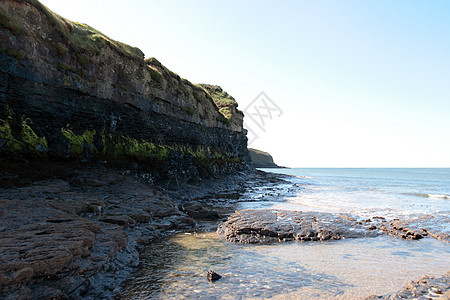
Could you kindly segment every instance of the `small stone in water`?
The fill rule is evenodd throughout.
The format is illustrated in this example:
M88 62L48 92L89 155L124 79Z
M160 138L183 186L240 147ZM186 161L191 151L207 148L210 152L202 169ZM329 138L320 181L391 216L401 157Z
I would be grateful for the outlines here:
M222 278L222 276L211 270L210 269L207 273L207 277L209 281L213 281L212 282L217 280L221 278Z

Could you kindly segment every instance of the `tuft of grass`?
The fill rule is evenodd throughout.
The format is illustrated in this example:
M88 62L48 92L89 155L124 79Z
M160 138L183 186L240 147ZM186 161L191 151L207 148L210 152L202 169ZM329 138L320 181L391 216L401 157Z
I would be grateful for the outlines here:
M199 146L195 149L191 148L188 148L188 153L194 157L195 158L202 161L206 161L210 160L213 156L212 152L210 147L203 146Z
M107 45L126 56L139 61L143 61L144 55L142 51L138 48L113 40L102 33L86 24L83 24L71 21L60 16L53 12L36 0L25 0L43 13L59 32L67 45L78 53L90 53L98 55L101 51L101 48Z
M22 33L23 32L23 28L18 21L14 18L8 15L6 11L1 8L0 9L0 26L4 27L4 28L8 29L16 36Z
M162 67L162 65L156 58L152 57L151 58L147 58L145 61L146 64L148 65L152 65L158 67Z
M199 93L195 91L193 93L194 98L198 101L196 102L200 102L201 101L201 97Z
M157 71L150 67L149 67L152 80L154 80L159 83L163 82L162 81L162 75Z
M231 118L232 114L230 108L228 106L224 106L219 109L219 111L228 121Z
M205 84L198 84L204 91L210 95L213 100L215 104L219 109L219 111L223 116L229 120L232 116L232 109L237 107L238 105L235 99L226 92L222 90L222 88L218 86Z
M9 49L7 52L7 54L14 57L18 59L22 59L26 56L25 55L24 51L20 50L13 49Z
M68 52L68 48L61 43L57 43L56 45L56 49L57 49L59 54L61 55L59 56L63 56L66 55Z
M61 62L60 64L59 62L59 67L64 70L71 70L71 67L63 62Z
M81 54L77 54L77 60L82 67L83 67L88 64L90 60L88 56Z
M189 107L184 106L182 107L183 111L184 111L189 115L193 115L195 111L193 107L189 106Z

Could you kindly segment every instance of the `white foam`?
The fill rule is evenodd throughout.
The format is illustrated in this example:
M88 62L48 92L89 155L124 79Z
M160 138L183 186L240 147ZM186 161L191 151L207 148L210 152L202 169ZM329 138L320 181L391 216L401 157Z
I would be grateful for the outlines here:
M450 196L437 194L427 194L428 198L439 199L450 199Z

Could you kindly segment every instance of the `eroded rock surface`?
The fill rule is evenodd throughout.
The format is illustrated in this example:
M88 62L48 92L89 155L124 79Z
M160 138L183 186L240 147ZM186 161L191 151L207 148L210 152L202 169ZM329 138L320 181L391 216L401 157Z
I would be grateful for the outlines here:
M405 219L397 219L389 220L382 217L374 217L370 219L363 220L358 222L360 224L364 224L369 225L369 228L374 230L377 229L390 236L402 239L411 240L418 240L427 237L431 237L444 242L450 242L450 237L447 224L450 224L450 217L445 213L436 213L432 215L424 215L413 218Z
M389 235L399 237L403 239L413 240L417 240L422 238L428 235L427 231L425 230L420 230L420 231L414 228L409 227L406 223L398 220L393 220L395 221L387 222L383 222L383 223L380 227L383 231Z
M381 296L376 296L374 295L366 298L366 300L384 299L388 300L399 299L443 299L450 299L450 271L445 274L445 275L440 277L428 276L422 276L419 280L411 282L399 291L393 294Z
M173 230L190 227L195 223L189 216L179 211L174 202L138 178L131 176L124 176L118 171L96 166L91 168L72 171L61 178L31 181L26 185L23 179L20 186L9 185L0 187L0 299L65 298L99 298L112 297L120 287L119 282L126 278L132 266L139 262L137 248L139 244L150 242Z
M262 243L294 240L305 241L332 240L337 240L347 238L373 237L379 235L378 231L368 229L367 226L358 224L349 214L335 214L312 212L288 211L264 209L266 210L252 210L250 209L237 211L225 222L219 225L217 232L225 237L229 241L241 243Z
M431 237L448 243L450 240L447 228L449 217L445 215L437 216L427 215L409 219L396 219L390 220L376 216L362 220L358 220L349 214L337 214L314 212L289 211L264 209L266 210L245 210L237 211L218 227L217 232L225 237L228 241L243 243L260 243L295 240L303 241L334 240L345 238L371 237L383 234L402 239L411 240L417 240L427 237Z
M55 160L78 159L94 161L103 160L145 164L155 179L196 182L200 178L223 175L234 171L247 169L250 159L247 148L246 131L243 127L243 113L237 109L237 103L218 86L208 86L214 93L214 100L207 89L192 83L166 68L155 58L144 59L144 54L138 49L110 39L91 27L68 20L56 15L36 0L1 0L0 8L0 155L8 154L45 157Z

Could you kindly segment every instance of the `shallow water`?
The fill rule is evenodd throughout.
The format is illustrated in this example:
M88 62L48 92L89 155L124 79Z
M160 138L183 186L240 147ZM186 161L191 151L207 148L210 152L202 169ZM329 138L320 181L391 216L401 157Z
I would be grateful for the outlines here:
M383 294L396 291L410 280L416 280L423 275L442 275L449 269L450 251L448 245L433 239L426 239L408 242L388 237L369 238L322 242L294 242L266 245L239 245L224 241L214 233L193 233L181 234L165 239L160 243L147 247L143 253L142 261L132 280L128 282L123 297L127 299L238 299L287 298L298 299L303 298L326 299L362 299L371 294ZM214 283L207 282L206 271L211 268L224 277Z
M179 234L143 249L140 266L124 286L124 299L267 299L362 299L373 294L381 295L397 291L409 281L418 279L424 275L442 275L450 269L450 248L448 243L429 238L416 241L407 241L385 236L370 238L320 242L293 242L267 245L240 245L224 241L213 232ZM399 217L409 219L418 219L422 226L448 233L450 226L449 218L450 204L450 169L283 169L274 171L292 175L288 182L276 186L254 187L228 203L236 209L255 208L268 208L351 213L357 218L380 216L388 218ZM206 273L210 268L224 277L213 284L207 281ZM208 224L203 224L205 228L213 228Z

